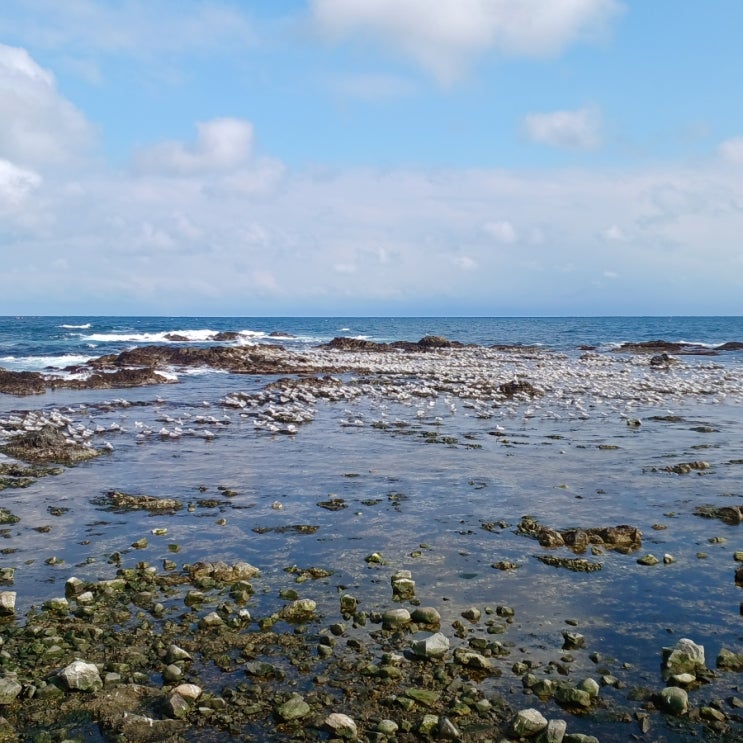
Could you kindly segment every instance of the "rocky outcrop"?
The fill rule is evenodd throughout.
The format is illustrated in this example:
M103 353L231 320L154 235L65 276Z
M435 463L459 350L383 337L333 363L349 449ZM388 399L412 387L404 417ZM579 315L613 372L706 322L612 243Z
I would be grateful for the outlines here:
M629 552L639 548L642 543L642 532L636 527L625 525L584 528L574 528L559 530L541 524L530 516L523 516L517 528L517 532L536 539L545 547L553 547L568 546L576 552L584 552L590 544L622 552Z
M336 337L328 343L318 347L324 349L358 352L387 352L393 350L397 350L405 352L416 352L454 348L464 348L466 344L456 341L452 341L441 336L424 336L418 342L406 341L398 341L391 343L382 343L351 337Z
M101 452L90 446L70 442L62 432L54 427L49 426L38 430L28 431L15 436L1 449L4 453L21 460L34 463L44 463L51 462L68 465L87 460L98 456Z

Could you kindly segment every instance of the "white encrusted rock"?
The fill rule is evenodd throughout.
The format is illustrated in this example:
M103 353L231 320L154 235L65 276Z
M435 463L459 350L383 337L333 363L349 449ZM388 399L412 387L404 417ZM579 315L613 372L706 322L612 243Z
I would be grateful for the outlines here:
M62 670L59 675L69 690L91 691L95 691L103 687L103 683L96 665L79 659L74 661Z

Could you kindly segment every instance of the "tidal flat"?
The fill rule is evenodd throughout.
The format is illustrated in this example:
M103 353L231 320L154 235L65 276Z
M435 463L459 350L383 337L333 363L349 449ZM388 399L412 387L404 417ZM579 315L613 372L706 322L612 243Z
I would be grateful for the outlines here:
M514 740L523 737L558 739L563 719L565 740L743 740L741 634L742 588L736 584L743 502L743 378L740 367L702 356L672 356L652 366L650 353L560 353L531 348L436 347L249 350L280 361L280 374L265 362L230 370L160 358L163 383L123 389L52 389L35 396L0 396L0 505L8 515L2 528L0 569L14 604L1 623L0 740ZM57 431L65 446L94 450L95 456L71 465L16 446L41 431ZM671 678L662 653L686 637L706 651L691 678ZM74 687L62 672L77 660L97 669L86 689ZM516 726L517 713L531 708L553 724L531 732ZM640 537L617 545L599 530L630 526ZM680 687L689 697L683 710L670 707L663 690Z

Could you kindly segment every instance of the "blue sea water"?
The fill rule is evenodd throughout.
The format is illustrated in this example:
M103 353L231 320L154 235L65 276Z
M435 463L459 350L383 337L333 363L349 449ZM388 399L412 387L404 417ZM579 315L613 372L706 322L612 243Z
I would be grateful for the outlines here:
M289 348L305 348L325 343L338 336L358 337L378 342L415 341L427 335L437 335L461 342L482 345L534 345L565 352L575 352L583 346L611 349L625 342L639 342L660 339L673 342L684 342L713 347L731 341L743 341L743 317L679 317L439 318L340 318L324 317L308 318L286 317L267 318L173 317L0 317L0 367L15 370L40 370L48 366L63 367L97 356L118 352L139 345L180 342L203 343L217 332L234 331L241 333L239 343L277 343Z
M522 698L521 681L509 669L522 655L540 671L563 661L562 630L576 626L588 643L571 661L571 679L598 675L593 652L625 688L602 688L602 702L613 711L569 718L569 730L595 734L602 742L628 740L637 729L615 723L639 710L625 690L637 687L661 689L660 649L685 636L705 645L710 667L721 646L740 652L742 589L734 584L735 552L741 549L741 526L698 517L696 507L743 505L743 353L680 357L673 370L651 371L646 358L614 353L621 343L661 339L709 348L743 339L743 317L431 318L0 317L0 367L13 370L60 370L98 356L148 344L212 344L218 332L238 332L231 345L270 343L305 352L340 335L385 342L435 335L483 346L538 346L550 352L541 356L507 354L491 368L495 385L521 371L546 392L543 398L494 403L467 390L467 369L454 369L435 391L429 378L420 386L410 371L360 396L316 403L315 419L290 436L268 432L251 406L241 409L224 403L236 394L257 402L274 379L204 370L179 375L179 383L122 390L56 390L27 398L0 394L0 420L61 410L73 428L88 428L95 445L111 444L110 453L25 487L2 490L3 505L21 520L1 533L6 551L1 567L13 565L20 610L60 594L69 575L92 580L112 578L111 552L121 553L124 566L173 558L167 543L179 543L178 561L245 559L263 570L249 609L257 618L278 610L280 588L298 589L286 567L315 565L333 570L332 578L301 586L300 592L317 600L325 624L338 620L338 585L361 596L366 610L392 607L388 577L400 568L412 571L420 603L438 607L447 636L465 607L512 606L516 616L501 638L514 654L503 661L503 676L482 683L487 695L506 695L515 707L536 706L534 697ZM545 565L534 558L545 550L516 530L525 513L554 528L632 524L643 531L643 552L627 555L609 551L585 557L604 563L600 572L579 575ZM194 507L168 515L110 513L100 502L108 490L175 498ZM712 684L691 691L693 705L734 694L739 678L721 672ZM653 718L654 741L679 741L674 729ZM680 475L665 468L703 459L710 467ZM662 562L654 567L638 567L637 556L653 552ZM330 512L318 504L341 497L348 507ZM386 563L371 570L364 557L380 551ZM300 524L318 528L313 534L276 530ZM566 716L551 701L543 712L552 717ZM149 544L141 551L129 546L145 535ZM743 722L732 722L733 734L743 738ZM519 566L509 571L492 567L500 561ZM598 349L585 362L583 347ZM167 529L167 537L153 536L154 528Z

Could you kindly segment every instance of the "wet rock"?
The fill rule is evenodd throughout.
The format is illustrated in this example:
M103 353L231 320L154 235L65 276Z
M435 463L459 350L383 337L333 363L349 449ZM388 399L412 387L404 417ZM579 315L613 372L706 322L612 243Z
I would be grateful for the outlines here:
M385 629L397 629L409 625L412 619L410 613L407 609L400 608L387 611L382 615L382 624Z
M412 612L411 617L414 622L425 625L438 625L441 621L441 617L437 609L433 607L416 607Z
M651 554L647 554L637 559L637 563L644 566L656 566L659 562L658 558Z
M509 727L511 733L519 737L533 737L537 735L547 728L549 722L537 709L529 708L517 712L515 716L511 721Z
M565 720L557 719L550 719L547 726L536 738L537 743L560 743L564 740L567 729L567 724Z
M491 672L494 668L493 663L491 659L476 652L461 647L454 650L454 660L459 664L471 668Z
M418 732L420 735L428 737L433 735L437 728L439 723L439 716L431 714L425 714L418 728Z
M305 621L312 617L317 607L316 601L307 598L298 599L283 607L280 613L281 617L288 621Z
M642 532L636 527L625 525L558 530L542 524L530 516L523 516L517 528L517 532L538 540L541 546L552 548L567 545L577 552L582 552L590 545L596 545L623 552L627 552L640 548L642 541Z
M0 594L0 616L9 616L15 613L16 596L18 595L13 591L2 591Z
M391 578L391 583L394 597L401 600L407 600L413 598L415 594L415 581L412 580L412 575L410 571L405 570L396 572Z
M358 599L348 594L345 594L340 597L340 610L342 614L347 615L351 615L355 613L357 609L358 605Z
M663 664L667 673L672 674L691 673L696 675L706 670L705 659L705 652L704 647L695 643L691 640L687 638L681 638L673 648L667 647L663 648L662 652Z
M59 676L68 690L95 691L99 690L103 687L103 683L96 665L79 659L74 661L59 672Z
M549 555L536 555L535 557L542 562L550 566L564 568L574 572L595 572L601 570L603 566L602 563L595 562L582 558L566 558Z
M7 677L0 679L0 705L8 705L13 703L22 691L22 686L13 678Z
M20 396L39 394L43 394L46 390L46 380L42 375L36 372L9 371L0 367L0 393L10 394Z
M673 686L664 688L659 695L659 703L662 710L674 715L682 715L688 713L688 693L684 690L678 687Z
M743 522L743 507L738 505L719 507L715 507L711 505L702 505L695 508L694 514L701 517L706 518L718 519L730 525L737 525Z
M377 731L383 735L390 737L395 735L399 728L398 724L392 720L388 719L383 719L379 721L376 727Z
M445 717L441 717L439 721L437 733L439 740L450 740L455 741L461 739L461 734L459 730L449 718Z
M560 705L570 708L589 709L592 703L592 698L590 694L583 690L566 683L557 684L555 691L554 698Z
M481 617L481 611L476 607L470 607L466 609L461 613L462 617L472 622L478 622Z
M413 688L409 689L405 689L405 697L421 704L425 707L435 707L441 696L441 692L433 689L424 689Z
M416 641L412 644L412 650L415 655L419 657L432 658L441 658L448 652L450 645L448 638L441 633L435 633L424 639Z
M577 688L586 692L593 698L597 698L600 691L600 687L598 683L594 679L590 678L583 679L577 686Z
M173 689L173 693L178 694L185 699L191 702L198 700L202 693L202 689L198 685L190 683L183 683Z
M310 705L305 701L301 695L295 694L290 697L287 701L277 707L276 713L279 718L285 721L295 720L306 716L310 711Z
M662 468L662 471L672 473L683 475L684 474L688 474L693 471L702 471L710 469L710 463L703 461L692 461L690 462L680 463Z
M146 495L132 495L117 491L110 491L105 495L104 505L108 504L117 509L129 511L130 510L145 510L151 512L173 511L181 509L183 506L182 502L172 498L158 498Z
M329 730L342 739L352 740L356 740L358 736L358 731L357 726L353 719L347 715L342 713L332 713L324 719L324 724Z
M563 640L562 648L569 650L585 647L585 639L583 635L577 632L566 630L562 632Z
M137 743L158 743L162 741L177 740L177 736L187 729L187 723L180 720L170 719L158 719L147 716L129 712L124 712L123 716L113 724L112 728L128 741L137 741Z
M723 647L718 654L716 661L717 668L724 670L738 672L743 671L743 654L735 653Z
M68 465L75 464L99 456L101 452L89 446L69 441L63 432L52 426L47 426L39 430L27 431L15 436L1 449L7 454L15 458L34 463L44 463L51 462Z

